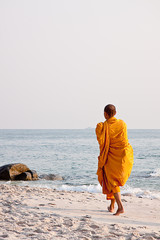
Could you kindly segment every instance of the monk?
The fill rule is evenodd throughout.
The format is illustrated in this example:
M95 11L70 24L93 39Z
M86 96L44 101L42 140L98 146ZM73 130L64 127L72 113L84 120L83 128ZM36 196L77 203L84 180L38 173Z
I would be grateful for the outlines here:
M114 207L116 201L118 208L114 215L118 216L120 214L124 213L124 208L122 204L120 190L120 186L123 186L126 182L131 173L132 168L133 164L133 150L131 145L129 144L127 134L127 127L124 121L115 118L116 113L116 109L114 105L108 104L104 109L104 116L106 120L105 122L101 122L97 124L96 131L97 139L99 144L100 150L100 154L98 158L98 168L97 173L99 182L102 187L102 192L107 195L107 200L111 200L111 203L108 209L110 212L114 212Z

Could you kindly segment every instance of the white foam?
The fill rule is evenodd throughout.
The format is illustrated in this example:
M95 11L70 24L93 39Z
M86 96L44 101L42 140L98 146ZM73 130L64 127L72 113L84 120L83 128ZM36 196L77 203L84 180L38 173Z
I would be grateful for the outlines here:
M11 185L17 185L34 187L43 188L55 189L58 191L70 191L83 192L98 193L102 193L102 189L100 185L101 184L93 185L81 185L77 186L69 185L65 184L61 185L51 183L51 181L41 181L31 182L21 181L15 182L9 181L5 183ZM133 188L126 184L124 187L121 187L121 194L124 195L129 195L144 198L155 199L160 199L160 192L151 191L147 190L143 190L140 188Z
M154 170L155 171L151 173L150 176L155 177L160 177L160 168L158 168Z
M160 192L151 191L147 190L143 190L140 188L133 188L126 184L125 186L121 188L121 193L122 195L126 195L130 194L129 195L143 198L156 199L160 199Z
M139 188L133 188L126 184L125 186L121 188L121 194L124 195L128 194L133 195L135 195L143 193L143 191Z
M74 186L68 185L54 186L57 190L67 191L71 191L86 192L95 193L99 193L103 190L101 190L101 186L98 184L96 185L88 185Z
M94 185L78 185L78 186L63 184L64 185L53 184L53 182L44 180L40 180L40 181L22 181L18 181L14 182L12 181L4 182L7 184L12 185L28 186L33 187L46 188L55 189L59 191L71 191L84 192L97 193L101 193L102 191L100 184Z
M85 185L77 186L67 185L63 184L65 185L50 185L49 188L55 189L59 191L72 191L83 192L98 193L102 193L102 189L100 185L101 184L93 185ZM121 194L124 195L129 195L144 198L148 198L152 199L157 198L155 199L160 199L160 192L156 192L147 190L143 190L140 188L136 188L130 187L130 186L126 184L124 187L121 187Z

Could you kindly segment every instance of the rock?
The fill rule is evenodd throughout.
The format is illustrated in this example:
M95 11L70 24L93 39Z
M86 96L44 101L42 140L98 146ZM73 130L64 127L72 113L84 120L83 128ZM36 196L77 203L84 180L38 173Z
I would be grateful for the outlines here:
M35 170L31 170L32 180L38 180L38 175L36 171Z
M60 175L50 174L42 174L44 175L40 175L39 178L41 179L50 180L54 180L52 181L57 180L61 180L59 181L63 180L63 177L59 176Z
M18 163L14 163L16 164L11 164L5 165L0 167L0 180L37 180L38 178L38 176L35 170L31 171L25 164Z
M16 176L15 176L14 180L25 180L23 181L28 180L32 180L32 174L29 172L25 172L20 174Z
M5 165L1 167L0 168L0 179L3 180L14 180L15 176L27 171L30 170L26 165L17 163L15 164L11 164Z

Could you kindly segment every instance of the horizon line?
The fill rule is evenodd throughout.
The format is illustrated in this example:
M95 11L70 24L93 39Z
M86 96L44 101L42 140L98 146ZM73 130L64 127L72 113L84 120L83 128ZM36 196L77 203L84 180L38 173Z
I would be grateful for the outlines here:
M88 127L84 128L0 128L0 130L83 130L96 129L93 127ZM129 128L126 130L160 130L160 128Z

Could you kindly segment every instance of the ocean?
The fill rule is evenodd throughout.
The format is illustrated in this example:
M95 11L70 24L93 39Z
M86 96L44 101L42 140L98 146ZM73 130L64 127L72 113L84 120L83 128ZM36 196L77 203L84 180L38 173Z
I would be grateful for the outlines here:
M38 175L45 174L53 174L61 176L64 180L58 180L54 181L41 179L36 181L0 181L0 184L17 184L22 186L41 187L50 188L59 190L91 192L101 192L101 188L98 183L96 174L99 151L99 147L96 139L95 130L91 128L88 129L66 130L14 130L0 130L0 166L11 163L24 163L32 170L37 170ZM133 148L134 152L134 164L131 175L124 187L121 188L121 194L129 194L144 198L160 198L160 130L128 130L128 135L129 141Z

